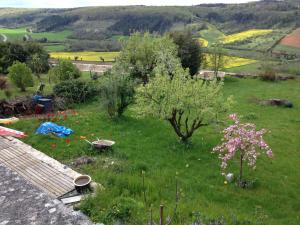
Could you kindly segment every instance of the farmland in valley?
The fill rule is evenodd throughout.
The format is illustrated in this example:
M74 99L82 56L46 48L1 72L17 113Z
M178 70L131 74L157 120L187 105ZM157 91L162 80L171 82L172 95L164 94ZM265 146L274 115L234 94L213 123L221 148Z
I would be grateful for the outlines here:
M114 61L115 59L119 54L119 52L51 52L50 54L51 58L60 59L69 59L74 60L77 56L78 60L87 61L101 61L100 58L101 57L106 61ZM226 69L243 66L256 63L257 62L256 60L238 57L229 56L225 56L225 60L226 64L225 69ZM209 60L207 53L205 57ZM208 67L210 65L209 61L208 63Z
M198 33L200 42L203 42L205 47L209 47L216 43L222 43L225 48L232 49L236 49L254 51L267 51L279 40L284 36L285 36L289 29L271 30L273 29L253 29L247 30L240 32L227 35L220 30L216 27L210 24L208 24L206 29L202 30Z
M25 39L40 40L46 38L46 43L42 43L47 50L50 51L61 51L65 50L66 46L66 42L68 38L72 33L71 31L67 30L65 30L57 32L43 32L37 33L33 32L29 32L29 30L24 27L20 28L0 28L0 34L5 36L8 39L5 41L22 41L25 37Z
M280 45L290 46L293 47L300 48L300 28L299 28L295 30L290 34L285 37L281 40Z
M103 61L114 61L117 56L118 56L119 52L90 52L87 51L83 52L51 52L50 54L51 58L60 59L69 59L74 60L76 56L77 58L78 56L78 60L89 61L101 61L100 57L101 57L105 60Z
M58 32L45 32L37 33L27 32L29 31L25 28L18 28L12 29L4 28L0 28L0 34L3 34L7 36L8 38L8 40L22 40L25 35L28 35L35 39L47 38L48 41L53 42L61 42L66 40L69 35L71 35L72 32L67 30Z
M258 62L256 60L244 58L231 56L225 56L224 59L225 64L225 68L223 69L230 69L232 68L244 66L256 63ZM208 69L212 67L212 63L210 61L210 57L207 53L205 56Z

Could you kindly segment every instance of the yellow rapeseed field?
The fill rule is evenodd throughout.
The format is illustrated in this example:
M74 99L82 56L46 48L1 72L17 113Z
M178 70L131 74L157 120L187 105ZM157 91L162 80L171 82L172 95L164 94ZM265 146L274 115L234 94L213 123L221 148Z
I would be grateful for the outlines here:
M106 61L114 61L115 59L119 54L119 52L90 52L86 51L84 52L51 52L50 55L51 58L60 59L69 59L74 60L76 56L77 58L78 56L78 60L89 61L101 61L100 57L101 57Z
M62 59L69 59L74 60L74 57L77 56L79 61L80 60L87 61L100 61L100 57L103 57L105 61L114 61L114 60L119 54L119 52L54 52L50 53L51 58ZM225 59L225 67L226 69L256 63L254 62L258 62L255 60L244 58L229 56L225 56L224 61ZM206 54L205 57L208 61L210 57ZM210 62L207 62L208 66L210 65Z
M224 56L224 64L225 69L229 69L232 68L246 65L255 63L258 61L251 59L238 57L230 56ZM211 68L212 66L211 62L210 61L209 62L210 58L208 54L205 54L205 57L207 61L207 64L208 68Z
M273 32L273 30L269 29L253 29L245 31L238 33L237 33L230 35L225 36L222 41L225 44L232 43L237 41L241 41L252 37L263 35Z
M225 63L226 61L225 67L226 69L242 66L255 63L257 62L256 60L244 58L228 56L225 56Z
M209 42L207 40L203 38L198 38L198 41L201 43L202 47L208 47Z

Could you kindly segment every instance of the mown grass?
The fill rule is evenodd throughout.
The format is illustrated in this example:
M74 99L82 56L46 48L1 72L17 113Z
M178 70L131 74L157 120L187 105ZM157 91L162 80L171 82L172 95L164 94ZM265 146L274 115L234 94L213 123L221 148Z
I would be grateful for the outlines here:
M264 127L271 131L266 138L276 155L272 161L263 156L258 161L257 169L253 171L246 168L245 174L248 179L256 180L253 188L244 190L236 187L234 184L224 185L224 180L220 174L218 156L211 153L212 148L219 143L221 137L219 133L222 127L210 126L199 130L192 139L192 145L185 146L179 143L170 126L164 121L160 121L150 118L139 119L135 117L135 113L129 110L123 117L117 120L110 120L100 108L97 101L89 104L79 105L76 108L78 115L72 115L55 122L73 129L75 133L69 137L71 144L67 144L65 139L61 139L51 136L44 136L33 134L41 121L34 119L24 119L10 127L27 132L29 136L23 140L34 147L63 162L69 163L79 156L89 155L96 158L96 163L79 169L79 172L91 175L94 180L104 185L105 190L97 194L95 199L90 199L83 203L83 207L88 215L95 221L102 222L111 208L111 202L120 197L130 197L144 205L142 178L141 172L145 170L146 201L146 208L136 217L148 217L149 205L153 205L154 218L158 218L159 205L163 203L166 207L165 215L172 215L175 199L175 179L176 173L181 194L178 208L179 216L186 221L192 216L192 212L200 212L208 217L217 217L222 215L231 219L233 214L240 220L250 220L252 224L296 225L300 223L299 211L300 207L300 165L298 161L300 154L300 116L300 80L271 83L253 79L243 79L231 78L226 80L224 90L226 96L234 95L236 103L230 112L236 112L242 117L242 121L254 122L260 128ZM97 137L115 140L116 144L112 152L103 154L92 151L85 141L80 140L82 135L91 141ZM288 99L294 103L295 107L290 109L273 107L261 106L251 101L252 98L266 99L271 98L283 98ZM237 174L237 160L228 170ZM259 214L254 212L259 208ZM262 223L256 222L262 218ZM179 222L174 224L184 224Z

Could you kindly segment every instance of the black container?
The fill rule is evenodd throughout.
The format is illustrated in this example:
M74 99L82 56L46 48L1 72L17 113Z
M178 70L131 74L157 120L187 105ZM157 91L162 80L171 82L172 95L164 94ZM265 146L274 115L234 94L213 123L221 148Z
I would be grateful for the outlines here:
M38 100L38 103L44 106L44 110L43 113L47 113L52 111L53 104L52 99L42 98Z

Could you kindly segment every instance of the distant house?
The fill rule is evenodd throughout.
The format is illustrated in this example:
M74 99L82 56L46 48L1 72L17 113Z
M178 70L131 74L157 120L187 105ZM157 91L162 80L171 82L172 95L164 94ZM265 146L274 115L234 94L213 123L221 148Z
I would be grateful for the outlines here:
M207 80L211 80L215 79L215 75L214 71L202 70L198 73L197 77L201 79ZM218 78L224 78L226 73L221 71L219 71L217 75Z

